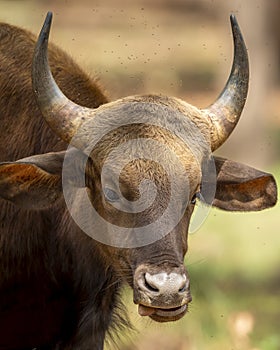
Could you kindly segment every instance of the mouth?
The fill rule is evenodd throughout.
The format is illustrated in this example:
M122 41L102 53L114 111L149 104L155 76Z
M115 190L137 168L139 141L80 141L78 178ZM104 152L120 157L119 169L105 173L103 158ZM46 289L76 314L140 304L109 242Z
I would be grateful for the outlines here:
M188 310L188 308L187 304L185 304L181 306L173 308L164 308L152 307L141 304L139 304L138 307L138 311L139 315L144 316L148 316L152 319L157 322L169 322L178 320L184 316Z

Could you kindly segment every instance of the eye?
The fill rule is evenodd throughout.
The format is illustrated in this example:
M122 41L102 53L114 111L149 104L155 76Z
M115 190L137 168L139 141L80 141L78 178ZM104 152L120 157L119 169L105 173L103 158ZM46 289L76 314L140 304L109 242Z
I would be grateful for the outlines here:
M107 201L110 202L115 202L119 200L120 198L118 194L118 193L111 189L107 187L105 187L104 190L104 195Z
M197 192L197 194L196 192L192 198L190 203L193 205L197 204L196 203L197 197L199 200L200 196L200 192Z

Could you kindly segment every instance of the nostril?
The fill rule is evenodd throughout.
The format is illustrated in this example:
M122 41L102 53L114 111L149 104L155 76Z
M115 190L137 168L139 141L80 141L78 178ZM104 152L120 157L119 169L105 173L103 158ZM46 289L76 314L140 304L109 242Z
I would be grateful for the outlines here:
M150 277L152 277L148 274L144 274L144 279L145 287L149 290L153 292L157 292L158 294L159 290L156 285Z
M159 289L156 288L148 284L146 280L145 281L145 287L151 291L154 292L159 292Z
M179 284L179 287L178 292L180 293L184 293L188 290L189 286L189 281L186 276L187 275L183 275L182 277L181 284Z
M139 289L142 289L142 291L152 295L169 295L169 296L173 295L177 295L184 296L188 291L189 286L189 282L185 274L180 274L175 272L167 273L164 272L153 274L148 273L150 272L140 273L138 280Z
M183 284L185 285L179 289L179 293L181 293L186 292L187 288L187 284Z

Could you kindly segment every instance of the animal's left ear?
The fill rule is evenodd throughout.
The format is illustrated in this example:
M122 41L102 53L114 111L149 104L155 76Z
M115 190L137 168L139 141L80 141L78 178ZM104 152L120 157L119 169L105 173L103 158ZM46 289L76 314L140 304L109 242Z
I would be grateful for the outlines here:
M229 160L218 157L214 157L217 175L217 181L215 198L212 204L214 206L229 211L257 211L274 206L277 201L277 188L275 180L272 175L255 169L245 165Z

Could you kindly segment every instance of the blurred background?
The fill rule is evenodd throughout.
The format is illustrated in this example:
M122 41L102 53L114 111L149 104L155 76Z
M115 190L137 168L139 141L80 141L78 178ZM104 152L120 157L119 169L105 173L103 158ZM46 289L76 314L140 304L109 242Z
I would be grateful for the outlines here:
M249 53L251 72L249 96L241 120L230 139L217 153L221 155L273 173L280 181L280 59L280 0L230 0L78 0L1 0L0 5L0 20L27 28L37 34L48 10L54 11L54 20L51 37L54 42L64 49L92 76L98 76L102 85L112 99L139 93L160 93L179 97L202 108L213 102L224 86L232 64L232 43L229 16L232 12L236 15L243 33ZM122 334L115 344L109 339L105 349L138 350L224 350L280 350L280 212L279 204L274 208L260 213L240 214L227 213L212 209L210 214L203 226L189 237L189 251L186 261L191 277L193 300L189 312L183 319L173 324L156 324L138 315L130 290L124 290L124 297L135 330Z

